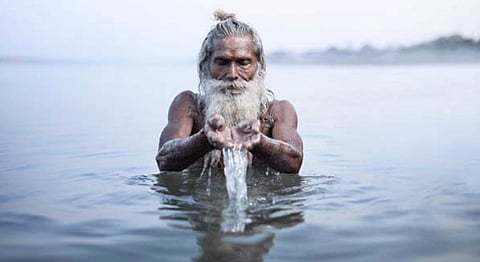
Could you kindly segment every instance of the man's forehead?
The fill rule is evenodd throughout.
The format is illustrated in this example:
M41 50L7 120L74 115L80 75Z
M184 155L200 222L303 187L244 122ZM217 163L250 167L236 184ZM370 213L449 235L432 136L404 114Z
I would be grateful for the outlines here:
M214 39L213 44L213 52L218 54L225 53L230 53L232 52L244 55L251 54L249 55L254 55L255 47L253 40L251 36L230 36L230 37Z

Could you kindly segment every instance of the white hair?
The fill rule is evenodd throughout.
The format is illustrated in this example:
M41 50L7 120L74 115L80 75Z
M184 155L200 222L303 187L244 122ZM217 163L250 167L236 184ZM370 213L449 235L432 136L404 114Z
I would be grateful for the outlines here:
M214 46L214 40L221 39L233 36L247 36L251 37L254 47L254 52L261 68L264 72L266 69L266 60L262 42L260 37L254 29L247 24L237 20L234 14L227 13L222 11L217 11L213 14L219 22L211 29L202 43L198 58L198 73L200 79L206 79L210 78L210 70L208 65L210 61Z

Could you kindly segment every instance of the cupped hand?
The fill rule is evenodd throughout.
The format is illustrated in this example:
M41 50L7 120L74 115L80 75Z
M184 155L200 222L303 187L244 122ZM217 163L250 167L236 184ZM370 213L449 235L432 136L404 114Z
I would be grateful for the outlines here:
M236 147L243 147L250 150L256 145L260 142L261 136L260 128L260 124L259 120L255 119L248 119L241 122L237 125L231 128L232 137L234 141Z
M204 128L208 141L213 147L217 149L221 149L225 147L230 148L235 147L232 138L232 133L230 128L226 127L224 118L220 114L215 114L210 117L207 120Z

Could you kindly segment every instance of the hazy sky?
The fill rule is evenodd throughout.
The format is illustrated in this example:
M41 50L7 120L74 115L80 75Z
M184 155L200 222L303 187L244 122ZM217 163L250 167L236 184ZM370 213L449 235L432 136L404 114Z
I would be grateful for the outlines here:
M213 10L220 9L236 13L239 19L252 25L261 34L267 52L283 49L299 51L306 49L323 49L332 45L343 47L358 47L367 43L379 47L410 44L457 32L476 39L480 38L480 0L371 0L353 1L343 0L317 1L298 0L292 1L258 0L229 1L225 0L126 1L112 0L77 0L73 1L53 0L0 0L0 56L26 56L89 59L111 59L184 60L195 59L201 42L213 23L212 16Z

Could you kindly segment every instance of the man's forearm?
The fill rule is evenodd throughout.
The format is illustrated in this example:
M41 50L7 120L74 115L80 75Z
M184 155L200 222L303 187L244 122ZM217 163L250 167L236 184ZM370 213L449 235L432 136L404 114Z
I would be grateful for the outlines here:
M269 166L281 172L292 173L297 173L300 169L302 162L303 157L302 152L295 148L294 146L282 141L270 138L262 134L260 141L251 151L253 155L261 160Z
M209 144L207 139L202 130L194 135L184 138L178 138L170 140L164 143L159 150L156 157L157 165L161 171L180 171L188 167L194 163L200 158L213 149L213 147Z

